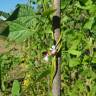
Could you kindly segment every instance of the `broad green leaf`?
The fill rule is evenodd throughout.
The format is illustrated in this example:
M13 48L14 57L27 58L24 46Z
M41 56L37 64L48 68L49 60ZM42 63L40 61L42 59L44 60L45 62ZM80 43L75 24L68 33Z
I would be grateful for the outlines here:
M84 27L85 29L89 29L90 30L91 29L94 22L94 17L90 17L88 21L85 23Z
M69 53L73 55L76 55L78 58L81 54L81 51L69 49L68 52Z
M92 49L94 38L91 37L86 40L86 45L85 49L89 49L89 51Z
M55 9L49 8L47 9L43 12L44 17L45 16L49 16L55 12Z
M20 96L20 82L19 84L18 80L14 80L12 87L12 96Z
M85 6L81 6L79 2L76 2L75 6L81 9L86 9L86 7Z
M29 20L29 24L28 24L28 22L25 21L26 22L26 25L24 26L23 22L19 22L18 20L11 23L9 22L10 25L9 25L10 33L8 37L10 41L11 40L11 41L24 42L24 40L25 40L31 36L32 36L32 34L34 34L35 31L35 29L33 29L30 27L30 25L32 26L32 24L31 25ZM33 23L34 24L34 27L33 28L37 25ZM29 27L28 26L29 25ZM23 19L22 19L23 20ZM30 27L30 28L29 27Z
M89 96L95 96L96 94L96 90L95 92L96 88L96 85L94 83L91 88L91 91L89 92Z
M69 67L75 67L80 64L80 60L77 58L72 58L74 59L70 59L69 62Z
M34 13L32 7L26 6L28 5L20 4L16 6L19 7L19 10L16 10L19 11L15 14L17 14L17 18L13 21L12 22L8 22L9 26L9 29L10 33L8 37L10 41L11 40L20 42L24 42L24 40L25 40L31 36L35 31L33 31L38 29L36 29L37 23L37 17L34 15L35 11ZM15 11L14 11L12 15L14 15L14 13ZM39 19L39 16L38 17Z
M80 44L80 42L79 37L78 39L73 41L71 46L70 49L72 50L76 50L77 49L79 44Z
M19 17L20 17L33 16L34 15L34 11L33 11L32 7L25 4L18 4L17 7L19 7L18 16Z
M64 9L67 5L68 7L68 3L69 4L71 0L61 0L61 9Z
M61 21L63 23L67 22L69 19L70 18L66 15L64 15Z
M96 57L93 57L92 62L92 63L96 64Z
M82 64L87 65L90 58L89 56L85 55L83 59Z
M93 3L92 0L86 0L88 1L84 4L87 6L93 5L91 4Z
M75 86L75 87L79 89L80 92L83 92L84 90L84 85L82 81L81 80L77 80Z

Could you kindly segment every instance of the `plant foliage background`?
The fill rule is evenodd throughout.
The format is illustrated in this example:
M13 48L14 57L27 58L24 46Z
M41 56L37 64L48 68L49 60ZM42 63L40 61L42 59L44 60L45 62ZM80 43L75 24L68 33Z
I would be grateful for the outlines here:
M17 5L15 10L12 14L7 20L6 22L8 23L9 27L9 34L7 38L7 42L6 47L7 47L7 51L0 55L1 73L0 72L1 80L0 78L1 86L1 90L0 94L3 94L0 96L9 96L13 93L13 96L47 96L49 95L49 79L51 64L51 59L47 64L43 59L42 52L43 52L49 49L53 44L53 43L52 20L53 12L55 11L52 7L52 1L50 0L41 0L33 1L25 5L23 4L19 4ZM61 75L61 96L96 96L96 90L95 92L96 86L96 1L94 0L61 0L61 19L62 45L62 54ZM32 7L32 4L37 4L36 8Z

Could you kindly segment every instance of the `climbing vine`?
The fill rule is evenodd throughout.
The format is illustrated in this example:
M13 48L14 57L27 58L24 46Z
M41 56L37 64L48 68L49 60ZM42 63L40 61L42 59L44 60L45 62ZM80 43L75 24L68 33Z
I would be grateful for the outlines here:
M18 4L15 10L6 22L8 23L9 27L9 35L8 35L6 48L8 48L7 52L0 54L0 61L1 67L0 65L1 71L0 75L1 77L0 82L2 86L1 85L1 89L0 94L2 94L2 96L10 96L8 95L13 94L17 95L16 93L20 94L22 96L48 96L50 92L50 75L51 70L52 66L52 59L55 59L54 56L49 56L49 60L46 62L44 59L44 52L46 53L47 50L51 51L55 48L56 52L58 52L62 45L62 54L61 75L61 96L96 96L96 90L95 92L96 86L96 40L96 1L94 0L61 0L61 33L62 33L60 38L58 42L54 48L54 39L52 25L52 17L55 10L53 9L52 8L52 4L51 0L35 0L37 1L32 0L30 4L37 4L36 9L27 4ZM53 74L52 72L52 77L51 79L53 79L54 72ZM60 43L61 41L61 36L62 38L62 44ZM21 89L18 88L20 87ZM15 89L15 94L14 92Z

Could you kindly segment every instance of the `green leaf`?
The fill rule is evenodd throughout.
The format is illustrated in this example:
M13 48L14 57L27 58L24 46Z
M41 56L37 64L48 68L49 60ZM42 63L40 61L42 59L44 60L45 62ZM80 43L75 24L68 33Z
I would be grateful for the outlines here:
M15 21L11 23L9 21L10 26L9 24L10 29L9 27L10 31L10 33L8 37L10 41L22 42L32 35L34 32L34 31L25 26L17 21Z
M46 10L43 12L44 17L45 16L48 16L54 13L55 11L55 9L50 8Z
M88 1L84 4L87 6L93 5L91 4L93 3L92 0L86 0Z
M30 37L37 29L37 24L39 20L39 16L38 15L38 20L37 22L37 18L34 13L32 7L26 5L20 4L18 5L19 9L17 13L16 12L17 18L16 19L12 21L8 21L9 26L9 30L10 32L8 37L10 41L11 40L20 42L24 42L24 40ZM12 12L14 13L16 11ZM11 14L13 15L15 14Z
M66 15L65 14L61 21L63 23L67 22L69 19L70 18Z
M89 96L95 96L96 94L96 90L95 92L96 88L96 85L94 84L93 84L91 89L92 89L89 94Z
M67 5L68 7L68 3L69 4L71 0L61 0L61 9L64 9Z
M42 72L41 72L37 78L37 81L40 80L45 77L50 73L50 70L46 70Z
M82 64L87 65L89 60L90 60L90 57L86 55L83 57L83 59Z
M20 17L33 16L34 15L34 11L33 11L32 7L25 4L18 4L17 7L19 7L18 16L19 17Z
M85 6L81 6L79 2L76 2L75 6L81 9L86 9L86 7Z
M93 57L92 62L92 63L96 64L96 57Z
M88 21L85 23L84 28L85 29L89 29L90 30L91 29L94 22L94 17L90 17Z
M77 89L78 87L79 89L79 91L82 92L84 91L84 86L82 81L81 80L77 80L75 85Z
M70 49L72 50L76 50L77 49L79 44L80 44L80 42L79 38L73 41L71 46Z
M2 81L2 85L1 86L3 91L7 90L6 89L6 86L4 85L4 81ZM1 72L0 74L1 76ZM1 70L0 69L0 71L1 71ZM0 78L1 78L1 77L0 76Z
M81 55L81 51L80 51L69 49L68 52L69 53L73 55L76 55L78 57Z
M19 84L18 80L14 80L12 87L12 96L20 96L20 82Z
M70 59L69 62L69 67L75 67L80 64L80 60L77 58L72 58L74 59Z
M50 76L50 88L52 88L52 84L53 80L56 70L56 57L55 55L52 59L52 63Z

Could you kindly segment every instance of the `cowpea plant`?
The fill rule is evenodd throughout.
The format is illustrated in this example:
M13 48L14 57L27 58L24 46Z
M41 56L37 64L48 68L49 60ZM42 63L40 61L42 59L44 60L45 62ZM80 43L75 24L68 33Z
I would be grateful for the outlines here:
M96 96L96 90L95 92L96 86L96 55L96 23L96 1L94 0L61 0L61 21L62 43L62 54L61 75L61 96ZM11 55L9 59L12 60L9 64L14 65L18 63L17 70L20 64L24 66L24 69L26 64L27 66L27 71L23 79L23 80L20 81L21 89L20 95L23 96L27 95L30 96L48 96L50 92L50 73L52 57L48 59L50 60L46 63L43 59L42 53L52 47L54 39L52 29L52 17L55 10L53 9L52 8L52 4L51 0L31 0L31 4L30 5L26 5L22 4L17 5L17 11L12 12L14 13L8 20L10 33L8 38L11 41L21 45L23 53L17 58L20 60L14 61L17 60L13 58L17 57L15 55ZM6 94L9 96L8 91L10 95L11 90L10 92L12 86L7 86L6 83L4 89L6 89L4 94ZM37 6L36 10L33 10L31 6L32 3L36 4ZM3 72L5 72L4 70L9 71L9 66L6 70L5 64L2 68L4 68ZM4 58L0 58L0 62L6 63ZM15 69L11 65L10 68ZM14 64L11 62L15 61L15 63ZM6 55L8 59L7 54L3 54ZM6 77L4 73L4 78ZM7 82L8 78L6 81Z
M48 85L49 87L49 83L47 81L48 77L49 79L48 75L50 72L50 60L48 64L47 65L45 61L43 61L42 52L46 50L51 47L53 43L52 36L53 35L51 26L51 15L54 11L52 8L51 10L48 4L47 12L48 11L49 11L49 15L45 10L45 4L42 9L41 6L40 8L40 10L38 9L37 11L33 10L31 6L22 4L18 4L15 10L12 14L8 19L7 21L9 25L9 29L10 33L8 37L10 43L13 42L20 45L21 43L21 50L22 52L19 57L20 58L20 62L19 60L18 64L17 68L13 68L14 66L12 67L14 71L18 70L20 63L24 66L26 65L28 66L28 69L23 81L21 85L22 88L21 95L27 94L32 95L32 94L35 96L39 94L43 96L50 94L48 93L50 92L46 92L49 90ZM22 78L19 75L18 79ZM42 5L41 4L37 6L39 7ZM14 77L13 79L17 79L18 78ZM10 77L9 79L13 77L9 76ZM44 13L42 10L44 9ZM10 69L9 71L12 69L10 67ZM24 67L22 68L26 69ZM11 73L13 73L12 72L8 72ZM38 4L40 3L39 1ZM14 75L17 76L16 74ZM23 74L18 74L21 75ZM41 80L44 79L43 81ZM12 80L7 80L10 81ZM29 91L30 88L30 93ZM44 83L44 87L43 85ZM48 9L49 7L49 10ZM40 11L41 10L41 13ZM43 91L44 90L46 91Z

